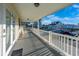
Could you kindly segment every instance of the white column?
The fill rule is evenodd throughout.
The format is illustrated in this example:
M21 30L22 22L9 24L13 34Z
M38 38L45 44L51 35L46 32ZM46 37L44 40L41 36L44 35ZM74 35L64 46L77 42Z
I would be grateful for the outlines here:
M11 45L13 42L13 18L11 16Z
M6 15L5 8L6 8L5 4L0 4L0 56L1 56L5 55L6 51L6 16L5 13Z
M7 55L6 54L6 25L4 23L3 28L3 33L2 31L3 35L2 34L3 41L3 56Z
M39 20L38 22L38 34L39 32Z

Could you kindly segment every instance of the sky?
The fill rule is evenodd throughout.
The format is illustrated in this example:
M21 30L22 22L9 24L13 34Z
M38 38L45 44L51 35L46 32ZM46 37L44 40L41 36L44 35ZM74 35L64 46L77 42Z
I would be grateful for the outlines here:
M46 24L45 25L52 23L50 22L59 21L60 21L65 24L73 24L77 25L79 22L79 3L74 3L76 4L73 4L62 9L54 13L52 13L49 15L42 17L42 22L41 20L42 24Z

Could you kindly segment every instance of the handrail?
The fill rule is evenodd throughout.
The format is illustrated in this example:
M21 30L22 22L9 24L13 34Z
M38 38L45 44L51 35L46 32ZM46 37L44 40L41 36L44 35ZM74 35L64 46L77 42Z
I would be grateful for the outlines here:
M74 39L74 40L78 38L78 37L75 37L67 35L63 34L65 35L58 33L57 33L50 31L51 32L53 33L51 34L58 35L68 37ZM46 30L38 29L41 31L49 33L49 31L44 31ZM35 28L34 27L34 29L35 29ZM37 29L36 28L36 30L37 30ZM79 39L78 39L78 40L79 40Z

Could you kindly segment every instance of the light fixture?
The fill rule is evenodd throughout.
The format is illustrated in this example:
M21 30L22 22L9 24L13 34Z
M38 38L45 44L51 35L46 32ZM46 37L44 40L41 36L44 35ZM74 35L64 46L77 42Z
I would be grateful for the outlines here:
M38 3L34 3L35 8L36 7L39 7L40 4Z

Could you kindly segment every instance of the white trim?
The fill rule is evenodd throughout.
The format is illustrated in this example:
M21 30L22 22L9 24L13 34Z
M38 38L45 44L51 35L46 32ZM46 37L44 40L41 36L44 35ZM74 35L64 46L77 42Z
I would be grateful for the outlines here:
M3 56L5 56L6 50L6 33L3 33L3 37L2 35L3 41ZM5 28L6 26L4 23L3 28L3 30L6 32Z
M11 44L6 53L6 55L7 57L10 52L12 48L18 39L15 39L13 42L13 44Z
M12 48L17 41L19 37L20 33L20 29L17 37L13 42L8 49L6 53L6 56L8 56Z

